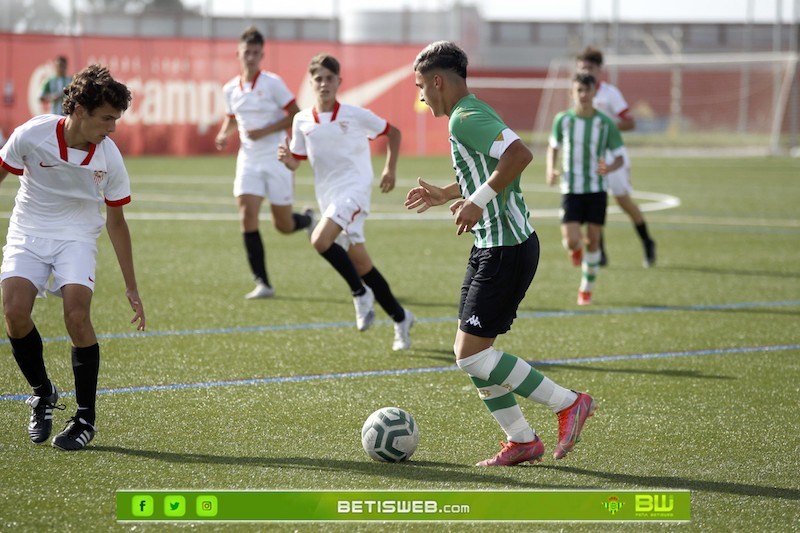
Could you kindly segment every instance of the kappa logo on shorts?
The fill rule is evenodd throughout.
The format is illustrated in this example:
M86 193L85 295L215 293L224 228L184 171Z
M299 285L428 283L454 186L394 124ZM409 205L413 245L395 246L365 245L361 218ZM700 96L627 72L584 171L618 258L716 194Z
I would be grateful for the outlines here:
M465 322L470 325L476 327L480 328L482 327L479 319L476 314L471 316Z

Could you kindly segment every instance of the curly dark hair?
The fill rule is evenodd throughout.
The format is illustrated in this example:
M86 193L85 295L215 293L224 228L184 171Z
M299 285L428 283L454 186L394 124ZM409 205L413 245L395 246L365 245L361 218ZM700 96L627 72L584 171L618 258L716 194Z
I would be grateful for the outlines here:
M85 68L74 76L72 81L64 90L65 97L63 104L63 110L66 115L71 115L79 104L91 114L99 107L105 104L110 104L115 110L124 111L129 107L131 100L131 93L125 85L113 79L107 68L97 64L93 64Z

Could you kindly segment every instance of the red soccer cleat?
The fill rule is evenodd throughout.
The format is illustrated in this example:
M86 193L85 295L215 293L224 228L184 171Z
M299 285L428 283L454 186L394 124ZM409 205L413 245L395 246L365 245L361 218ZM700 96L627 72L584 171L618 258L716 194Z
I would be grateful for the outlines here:
M537 435L532 442L525 443L507 442L500 442L502 449L494 457L477 463L476 466L513 466L527 461L532 464L536 462L541 462L545 449L544 445Z
M579 249L571 250L569 253L572 265L577 267L581 266L582 260L582 254L583 256L582 248L577 248Z
M592 297L591 292L585 291L579 291L577 300L577 304L582 306L586 305L590 305L592 302Z
M580 434L587 418L592 416L596 410L597 406L593 399L590 395L583 393L577 393L578 397L572 405L558 412L557 414L559 425L559 441L553 453L554 459L560 459L566 456L580 439Z

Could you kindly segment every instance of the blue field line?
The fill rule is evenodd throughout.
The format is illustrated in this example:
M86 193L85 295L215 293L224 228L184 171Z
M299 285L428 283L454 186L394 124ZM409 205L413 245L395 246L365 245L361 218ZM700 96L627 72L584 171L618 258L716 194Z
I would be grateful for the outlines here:
M421 374L459 370L459 366L454 365L434 367L350 372L309 375L262 378L177 384L154 385L97 390L97 394L111 394L178 390L183 389L203 389L220 387L268 384L294 383L321 380ZM535 366L540 366L649 359L734 354L760 352L773 352L800 349L800 344L779 345L698 350L603 356L534 361L529 362ZM29 395L0 395L0 400L25 400ZM74 397L74 392L60 392L60 397Z
M800 300L787 300L783 301L759 302L744 302L728 304L717 304L682 306L648 306L602 309L528 312L522 312L517 315L517 319L610 315L684 311L710 311L772 307L800 306ZM98 339L144 338L153 337L201 335L282 331L324 329L348 327L353 327L355 322L334 322L332 323L318 323L274 325L164 331L105 334L97 335ZM453 316L445 317L415 318L416 323L429 323L456 322L457 318ZM49 342L68 341L70 337L64 336L43 338L43 342ZM380 325L390 325L394 323L389 320L378 320L373 323ZM8 339L1 339L0 345L9 343Z

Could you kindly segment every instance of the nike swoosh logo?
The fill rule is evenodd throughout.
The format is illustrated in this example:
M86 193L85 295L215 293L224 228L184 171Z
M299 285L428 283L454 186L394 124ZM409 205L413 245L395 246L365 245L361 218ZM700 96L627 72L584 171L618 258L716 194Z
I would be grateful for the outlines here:
M45 165L44 162L40 162L40 166L44 168L51 168L56 166L58 165Z

